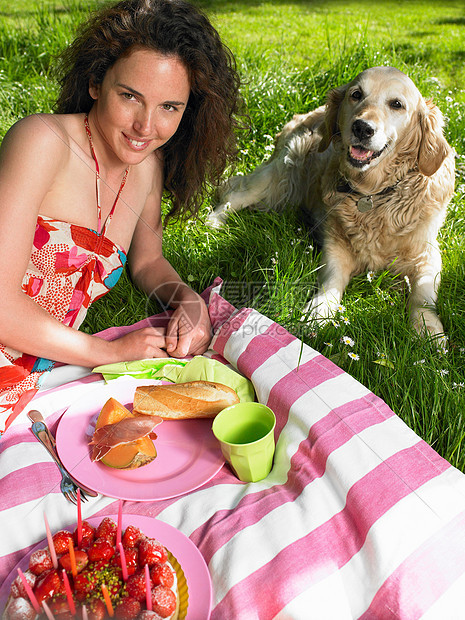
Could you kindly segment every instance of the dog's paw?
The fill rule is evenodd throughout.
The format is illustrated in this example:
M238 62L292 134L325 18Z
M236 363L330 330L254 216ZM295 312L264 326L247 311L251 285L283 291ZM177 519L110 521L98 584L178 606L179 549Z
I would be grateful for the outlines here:
M301 320L306 322L315 321L321 325L325 325L332 319L333 319L338 310L339 304L339 298L328 297L325 293L319 293L313 297L311 301L305 306L301 319Z
M209 213L206 220L206 224L212 228L221 229L227 221L229 216L230 206L229 202L216 207L214 210Z
M444 328L440 319L434 310L430 308L419 308L412 312L411 317L412 324L416 331L422 336L426 336L432 338L440 350L446 351L448 346L448 339L444 332Z

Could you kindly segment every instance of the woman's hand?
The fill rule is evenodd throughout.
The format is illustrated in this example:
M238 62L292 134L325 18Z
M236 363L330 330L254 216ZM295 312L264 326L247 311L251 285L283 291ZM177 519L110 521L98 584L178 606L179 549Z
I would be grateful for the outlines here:
M200 355L206 351L211 341L211 323L209 317L207 306L201 297L192 291L193 296L176 307L168 325L166 332L166 349L169 355L173 357L185 357L188 355Z
M166 331L166 352L173 357L184 357L188 355L200 355L206 351L211 340L211 326L207 306L201 297L182 280L174 268L162 254L162 226L160 209L162 181L162 169L160 165L158 186L159 190L147 201L139 223L136 227L128 257L128 261L133 282L148 295L164 306L172 308L173 312Z
M148 327L133 331L113 341L115 348L115 358L119 361L130 361L153 358L168 357L166 350L165 328Z

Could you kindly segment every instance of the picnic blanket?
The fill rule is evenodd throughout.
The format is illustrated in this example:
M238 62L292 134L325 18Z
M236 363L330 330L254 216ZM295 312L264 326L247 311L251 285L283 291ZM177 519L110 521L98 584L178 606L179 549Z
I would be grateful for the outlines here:
M206 562L213 584L212 620L263 620L428 619L451 620L465 617L465 476L443 459L396 416L383 401L318 352L303 344L278 324L251 308L236 309L221 297L217 281L208 292L210 314L215 333L207 356L226 362L252 381L259 400L272 408L277 416L275 462L267 479L249 484L238 481L226 464L209 482L192 492L168 500L123 503L123 513L152 516L179 529L197 546ZM54 531L76 522L76 510L59 492L59 473L41 445L33 438L25 412L14 423L0 443L0 584L16 564L44 536L43 511ZM41 409L53 429L65 409L79 400L91 384L104 383L100 375L87 376L38 394L29 407ZM82 505L83 516L116 514L118 501L101 495ZM102 336L112 338L121 331L110 330ZM146 321L156 325L157 316Z

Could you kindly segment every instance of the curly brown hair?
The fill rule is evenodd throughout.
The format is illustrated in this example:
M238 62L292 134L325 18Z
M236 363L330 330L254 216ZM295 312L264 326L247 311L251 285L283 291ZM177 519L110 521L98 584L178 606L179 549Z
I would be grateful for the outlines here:
M145 47L166 55L175 55L184 63L190 79L191 93L182 120L174 136L163 147L165 172L164 189L171 201L171 209L167 215L183 217L197 214L206 191L219 183L222 174L228 164L234 161L237 152L236 148L235 131L242 113L242 102L239 92L240 80L234 58L205 14L197 8L183 0L123 0L115 5L96 12L82 25L74 41L61 55L57 75L61 90L54 109L59 113L89 112L94 102L89 93L89 84L101 84L108 69L120 58L130 53L133 48Z

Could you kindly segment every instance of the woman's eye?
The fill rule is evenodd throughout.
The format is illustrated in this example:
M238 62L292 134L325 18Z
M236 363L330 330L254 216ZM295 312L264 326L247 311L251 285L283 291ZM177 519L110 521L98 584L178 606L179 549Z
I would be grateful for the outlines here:
M391 108L396 109L401 109L403 106L402 102L397 99L393 99L389 104Z
M164 110L171 111L176 111L177 109L176 107L170 104L163 104L162 107Z
M135 98L135 96L131 93L127 92L123 92L125 93L122 93L123 98L127 99L128 100L134 100Z

